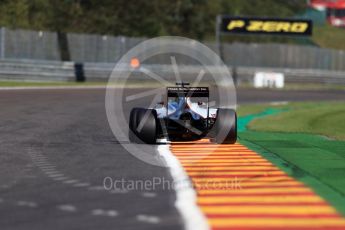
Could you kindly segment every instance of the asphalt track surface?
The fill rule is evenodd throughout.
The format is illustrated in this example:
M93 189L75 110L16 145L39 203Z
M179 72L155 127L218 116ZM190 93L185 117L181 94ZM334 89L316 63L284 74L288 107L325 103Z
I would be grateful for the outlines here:
M174 206L175 192L158 186L154 189L114 190L106 191L103 184L105 178L145 181L157 178L172 181L168 169L147 164L128 154L111 132L106 117L104 105L105 89L51 89L49 90L34 90L0 91L0 203L0 229L36 229L177 229L183 229L183 223L180 216ZM245 103L270 102L274 101L345 100L344 91L275 91L246 89L238 91L238 104ZM152 151L153 159L159 160L154 157L158 152ZM129 106L124 112L129 113ZM130 90L126 93L136 93Z

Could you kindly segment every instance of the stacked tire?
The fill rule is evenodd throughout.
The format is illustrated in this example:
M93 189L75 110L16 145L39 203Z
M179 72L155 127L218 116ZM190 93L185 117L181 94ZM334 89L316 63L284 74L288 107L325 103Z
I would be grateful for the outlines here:
M158 123L157 114L155 110L149 109L137 108L133 108L131 111L129 121L129 140L133 143L135 143L156 144L157 140L158 132Z

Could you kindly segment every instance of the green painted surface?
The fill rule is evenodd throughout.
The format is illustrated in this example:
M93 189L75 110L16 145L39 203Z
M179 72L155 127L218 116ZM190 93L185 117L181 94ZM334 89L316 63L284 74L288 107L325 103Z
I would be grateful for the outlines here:
M246 131L239 134L240 142L253 150L257 152L276 165L291 176L303 182L334 206L337 210L345 216L345 142L341 141L331 141L319 136L304 134L295 134L273 133Z
M325 199L341 213L345 216L345 141L330 140L323 136L297 133L268 132L248 131L246 128L250 122L257 118L272 115L280 116L284 114L281 109L271 110L269 109L257 114L240 117L238 122L239 130L239 138L240 142L263 156L291 176L304 183L311 188L318 194Z

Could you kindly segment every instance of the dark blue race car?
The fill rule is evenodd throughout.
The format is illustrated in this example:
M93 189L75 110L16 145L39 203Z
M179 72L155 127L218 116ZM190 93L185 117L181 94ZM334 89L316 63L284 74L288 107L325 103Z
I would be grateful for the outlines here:
M237 139L237 118L236 113L233 109L227 108L209 108L209 87L187 87L189 83L177 83L175 87L167 87L167 102L158 104L152 108L147 109L143 108L132 108L129 121L129 138L131 142L140 143L155 144L157 140L163 138L178 141L190 141L207 137L217 143L222 144L222 143L231 144L235 143Z

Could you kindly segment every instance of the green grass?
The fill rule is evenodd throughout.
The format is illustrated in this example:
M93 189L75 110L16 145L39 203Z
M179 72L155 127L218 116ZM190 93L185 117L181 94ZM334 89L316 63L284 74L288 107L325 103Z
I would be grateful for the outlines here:
M277 107L287 109L288 111L277 114L277 115L258 118L254 120L250 123L248 128L251 130L260 131L278 132L301 133L306 133L322 135L339 140L345 140L345 124L344 120L345 114L345 102L325 102L313 103L294 103ZM262 107L255 105L251 107L243 108L240 114L244 114L248 111L255 111ZM270 106L267 104L266 108Z
M269 105L263 104L256 104L254 105L242 105L238 106L237 111L237 115L243 117L241 116L246 116L252 114L256 114L261 112L265 110L268 106Z
M326 26L318 27L314 27L314 30L312 38L313 42L315 43L319 46L323 48L339 49L344 50L345 50L345 32L343 28L339 28L333 27L329 25L324 25Z
M301 84L297 83L286 83L283 89L273 88L269 90L272 90L280 91L289 90L345 90L345 85L339 84L330 84L310 83L305 83ZM245 88L243 89L249 88L253 88L253 84L248 82L243 82L236 88Z

